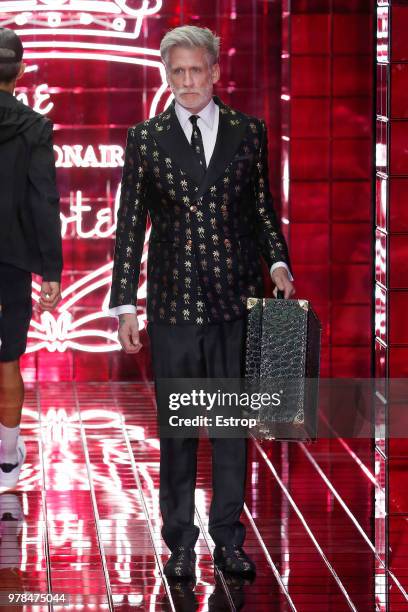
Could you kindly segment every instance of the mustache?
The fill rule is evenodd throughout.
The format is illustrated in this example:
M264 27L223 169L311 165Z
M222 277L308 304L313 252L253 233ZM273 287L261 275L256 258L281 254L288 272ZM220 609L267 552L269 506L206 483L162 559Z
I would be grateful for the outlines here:
M176 90L177 94L181 95L183 94L190 93L194 93L198 94L201 93L195 90L192 90L184 88L181 88Z

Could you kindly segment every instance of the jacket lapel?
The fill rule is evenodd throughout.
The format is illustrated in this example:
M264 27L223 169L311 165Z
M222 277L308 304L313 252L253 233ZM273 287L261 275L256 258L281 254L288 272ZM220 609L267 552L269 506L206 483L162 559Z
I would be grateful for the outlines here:
M219 107L219 123L217 137L215 147L206 173L201 183L198 191L195 197L198 199L203 196L210 186L214 184L218 177L224 173L230 161L240 144L242 140L248 124L247 118L243 115L238 113L222 103L217 96L213 99Z
M150 133L161 147L166 151L168 155L189 177L193 179L196 185L200 185L203 179L204 173L198 159L192 150L191 145L188 141L176 115L173 101L167 110L155 119L149 129Z
M225 170L242 140L248 124L248 118L244 115L235 111L223 104L219 98L215 96L214 100L219 107L219 124L215 147L206 173L204 173L198 159L194 153L182 129L174 109L174 101L165 112L158 116L149 127L149 131L158 143L167 153L172 160L199 186L198 191L194 193L194 199L199 199L218 178Z

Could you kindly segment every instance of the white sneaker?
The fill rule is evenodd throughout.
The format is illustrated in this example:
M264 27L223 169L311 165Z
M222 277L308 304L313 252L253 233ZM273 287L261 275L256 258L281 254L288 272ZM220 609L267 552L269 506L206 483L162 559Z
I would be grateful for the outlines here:
M9 471L4 471L3 466L8 466L12 465L3 463L0 466L0 492L6 490L14 488L17 484L19 479L21 469L25 461L26 455L26 450L24 441L22 437L18 435L17 448L18 462L16 466Z

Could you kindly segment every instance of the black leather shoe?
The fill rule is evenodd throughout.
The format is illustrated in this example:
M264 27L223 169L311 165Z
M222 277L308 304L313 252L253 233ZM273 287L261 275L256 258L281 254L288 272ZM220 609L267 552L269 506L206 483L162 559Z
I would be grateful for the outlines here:
M164 574L170 578L191 578L195 579L196 576L195 571L196 555L193 549L180 545L172 551L171 555L164 567Z
M254 563L245 552L242 547L235 545L231 546L216 546L214 552L214 564L222 571L236 574L253 575L256 573L256 567Z

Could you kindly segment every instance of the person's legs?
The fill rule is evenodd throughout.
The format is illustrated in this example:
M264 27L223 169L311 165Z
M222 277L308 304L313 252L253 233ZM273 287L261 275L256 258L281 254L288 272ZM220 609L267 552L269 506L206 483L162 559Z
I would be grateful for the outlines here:
M237 545L242 547L246 534L246 530L240 518L244 506L247 462L247 438L212 438L212 479L213 493L210 510L209 521L209 532L216 545L223 546Z
M20 369L19 360L4 363L0 362L0 423L9 428L13 428L19 425L21 421L21 415L24 398L24 385Z
M162 534L164 540L171 551L181 545L189 549L194 548L200 530L194 523L195 504L194 499L196 480L198 438L162 438L160 440L160 507L163 521ZM151 345L152 365L156 382L165 378L203 378L203 365L200 347L200 330L195 325L179 327L161 324L149 323L148 329ZM158 411L168 416L168 396L162 398L156 387L156 398Z
M213 491L209 520L209 532L216 545L214 552L214 564L222 571L243 575L254 575L256 571L255 564L242 548L246 532L244 524L239 520L244 506L247 465L247 438L211 438L212 446L212 469ZM237 379L238 384L233 386L240 393L244 366L246 318L239 320L225 323L210 329L205 338L204 347L207 377L214 378Z
M19 358L25 352L27 341L27 334L32 313L31 292L31 273L0 262L0 424L0 465L8 464L8 470L19 461L17 446L20 429L21 416L24 398L24 386L20 370Z
M152 361L155 379L166 378L241 378L244 360L245 318L236 321L204 326L173 326L157 324L149 324L148 328L151 344ZM177 543L193 547L200 531L194 524L194 494L196 478L197 452L197 439L163 438L161 442L160 485L160 502L163 521L162 536L171 550ZM212 438L212 452L213 494L210 512L209 530L216 544L236 544L241 546L245 537L245 528L239 519L243 509L246 477L246 459L247 439ZM157 396L159 411L161 407L160 395ZM167 404L163 408L167 415Z
M245 492L247 456L247 438L225 438L215 437L210 439L212 444L212 478L213 492L209 520L209 532L215 543L220 546L237 545L242 547L245 537L245 527L239 520L243 509ZM245 333L245 319L241 319L214 326L209 326L204 340L204 353L206 361L207 378L241 379L243 373Z
M12 361L14 362L0 363L0 438L1 442L0 449L0 464L5 463L16 464L18 460L17 449L17 443L20 432L21 413L24 399L24 386L18 361Z
M187 548L194 548L199 534L199 528L194 524L195 506L195 489L196 483L198 438L161 438L160 443L160 507L163 521L162 536L170 550L181 544Z

